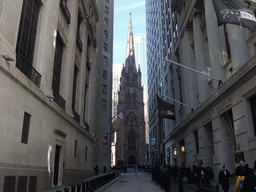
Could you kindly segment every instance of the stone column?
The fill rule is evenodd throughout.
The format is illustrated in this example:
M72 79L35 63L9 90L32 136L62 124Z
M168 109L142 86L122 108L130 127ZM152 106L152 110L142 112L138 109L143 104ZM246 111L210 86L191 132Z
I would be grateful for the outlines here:
M196 98L197 92L197 88L195 80L196 76L196 73L184 68L181 68L182 74L182 87L184 102L195 109L197 106L197 102ZM195 68L194 66L194 62L193 51L191 47L192 37L192 35L189 30L185 30L184 33L183 37L181 39L181 52L180 50L181 56L181 64L191 68ZM184 114L188 114L190 111L190 109L186 107L186 113Z
M233 149L231 144L229 143L233 143L233 138L226 125L224 121L221 117L222 116L217 116L216 118L212 120L213 141L214 145L214 153L213 164L227 165L229 169L231 169L232 170L234 166L234 149Z
M250 57L249 53L249 49L247 44L246 41L246 37L245 28L242 27L238 25L230 24L226 24L227 28L229 41L230 45L232 61L233 69L232 73L236 71L248 61Z
M223 81L224 82L226 78L225 72L223 67L223 63L220 40L219 34L219 30L217 22L217 19L213 4L211 0L205 0L205 14L207 31L209 50L210 63L212 74L212 76ZM217 88L218 86L218 82L214 80L212 82L213 88Z
M206 59L205 54L205 48L203 38L203 33L200 26L202 21L201 20L201 14L196 14L193 19L193 23L194 43L195 53L196 69L199 71L205 73L207 73ZM199 74L197 76L198 85L199 103L199 104L203 102L209 97L209 93L208 78Z

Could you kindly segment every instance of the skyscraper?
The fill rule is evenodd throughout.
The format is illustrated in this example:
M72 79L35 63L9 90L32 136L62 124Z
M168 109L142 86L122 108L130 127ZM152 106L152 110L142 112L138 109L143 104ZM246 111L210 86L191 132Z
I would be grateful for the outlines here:
M138 33L136 33L134 39L135 51L135 55L136 65L140 67L141 69L142 76L143 94L143 98L145 106L144 107L144 112L146 127L146 141L148 144L148 91L147 93L148 88L147 83L148 79L147 72L147 58L146 39L146 34Z

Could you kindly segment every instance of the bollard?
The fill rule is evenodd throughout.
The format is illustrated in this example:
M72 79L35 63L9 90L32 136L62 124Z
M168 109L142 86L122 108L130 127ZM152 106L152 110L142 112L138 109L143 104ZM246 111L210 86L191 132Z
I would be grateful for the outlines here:
M86 183L84 182L82 182L82 192L85 192L86 188Z
M77 192L81 192L81 184L77 184Z
M64 190L64 192L69 192L69 188L65 187Z
M76 186L74 185L75 186L71 186L71 192L75 192Z

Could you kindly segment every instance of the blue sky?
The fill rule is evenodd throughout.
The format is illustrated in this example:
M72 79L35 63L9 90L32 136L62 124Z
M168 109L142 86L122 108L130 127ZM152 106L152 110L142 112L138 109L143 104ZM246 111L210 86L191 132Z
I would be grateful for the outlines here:
M129 12L131 12L132 23L133 31L133 35L135 35L135 33L146 33L146 27L145 6L145 0L116 0L114 3L114 40L113 57L113 61L114 67L117 65L122 65L122 62L123 64L125 60L126 48L127 38L128 28L129 16Z

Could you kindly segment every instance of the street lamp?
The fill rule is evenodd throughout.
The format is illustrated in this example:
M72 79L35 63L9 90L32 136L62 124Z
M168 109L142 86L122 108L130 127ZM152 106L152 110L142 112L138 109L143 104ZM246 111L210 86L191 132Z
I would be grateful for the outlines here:
M174 156L177 156L177 149L175 147L173 152Z
M185 150L185 146L183 144L181 147L181 150L184 154Z

